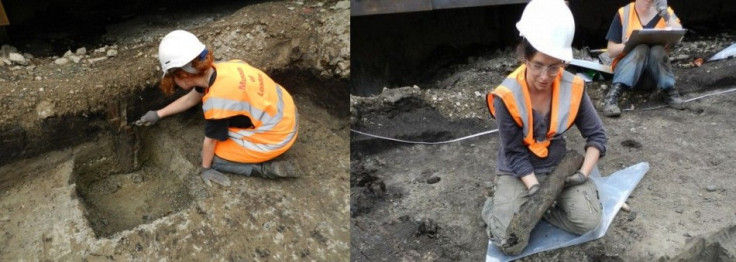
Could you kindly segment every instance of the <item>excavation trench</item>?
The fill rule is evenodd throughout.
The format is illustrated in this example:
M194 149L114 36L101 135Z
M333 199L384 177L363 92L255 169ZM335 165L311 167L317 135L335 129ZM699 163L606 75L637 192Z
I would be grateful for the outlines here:
M148 109L161 108L183 92L171 97L163 97L154 86L141 92L131 94L120 100L111 102L104 113L97 116L106 119L106 125L97 120L79 127L81 131L93 126L102 131L91 138L93 146L81 146L74 155L74 169L70 182L76 185L76 193L84 204L86 218L97 237L109 238L118 232L131 229L141 224L147 224L187 208L198 198L206 196L198 176L199 150L203 122L201 108L197 106L168 121L164 120L153 126L141 127L130 124ZM286 86L294 86L290 91L293 95L307 98L317 105L321 105L336 118L344 117L347 89L342 80L317 79L308 73L292 70L274 74L276 80ZM87 133L71 129L67 135L77 136L76 140L91 140ZM316 95L311 90L315 90L318 84L323 91L318 103L314 102Z
M109 237L119 231L130 229L140 224L144 224L186 208L193 202L190 192L191 184L186 184L186 178L192 176L195 171L195 166L185 159L180 149L166 144L176 140L166 134L156 134L161 131L154 128L143 131L126 131L116 135L108 135L98 138L95 146L82 149L76 156L72 180L76 185L76 193L83 201L86 210L85 214L90 226L98 237Z

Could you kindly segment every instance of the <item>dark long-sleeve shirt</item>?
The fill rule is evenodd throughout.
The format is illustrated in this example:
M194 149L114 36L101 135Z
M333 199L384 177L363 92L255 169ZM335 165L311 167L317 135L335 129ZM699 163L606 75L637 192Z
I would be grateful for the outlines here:
M606 36L606 39L615 43L622 43L623 41L621 18L617 12L613 19ZM642 25L642 27L647 29L654 28L658 22L661 16L655 15L656 16L645 25Z
M493 104L496 112L495 116L498 127L501 144L497 160L497 174L510 174L516 177L521 177L531 173L548 173L562 160L566 152L566 142L562 136L557 139L552 140L548 148L548 157L540 158L533 154L523 142L523 130L513 119L501 98L495 96ZM588 95L584 92L574 124L586 140L585 149L592 146L598 149L601 157L605 156L607 139L601 120ZM550 117L549 113L545 116L533 110L533 134L537 140L544 140L549 129Z
M609 27L609 31L607 32L606 39L615 43L619 44L623 42L623 34L622 30L623 26L622 24L621 17L617 11ZM650 21L645 24L641 24L642 28L648 29L655 28L657 24L662 17L657 13ZM679 18L673 13L672 15L679 23Z

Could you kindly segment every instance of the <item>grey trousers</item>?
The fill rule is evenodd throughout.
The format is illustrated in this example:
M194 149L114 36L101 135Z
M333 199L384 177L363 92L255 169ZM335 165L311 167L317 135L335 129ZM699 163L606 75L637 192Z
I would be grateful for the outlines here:
M654 46L650 47L642 43L634 48L618 62L614 70L614 74L612 83L620 83L632 88L639 83L642 76L646 76L649 82L656 82L656 87L661 90L666 90L674 87L675 83L675 78L669 58L663 46Z
M231 173L236 174L247 176L251 176L254 168L261 168L261 163L242 163L229 161L221 158L215 155L212 162L211 167L216 170L223 172Z
M600 202L597 189L593 181L589 179L583 184L565 188L556 199L556 203L546 212L543 218L553 225L566 231L577 234L582 234L595 228L600 222L602 218L602 206ZM506 231L514 215L529 198L526 187L520 179L509 175L500 174L496 176L495 196L487 198L482 211L482 217L487 226L487 233L494 244L499 245L506 242ZM541 174L536 176L541 184L547 179L547 174Z

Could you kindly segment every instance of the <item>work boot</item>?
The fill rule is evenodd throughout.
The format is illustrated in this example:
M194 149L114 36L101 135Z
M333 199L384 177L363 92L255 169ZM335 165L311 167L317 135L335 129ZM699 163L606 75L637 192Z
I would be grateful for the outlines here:
M299 172L297 168L291 163L287 161L283 160L273 160L259 164L261 168L255 168L254 171L260 175L265 178L276 178L297 177L299 176Z
M671 107L680 110L685 109L684 101L683 101L677 90L673 87L668 89L665 92L665 102Z
M617 117L621 115L621 111L618 105L618 101L621 94L624 88L623 84L618 83L614 83L609 90L604 99L604 105L603 114L608 117Z

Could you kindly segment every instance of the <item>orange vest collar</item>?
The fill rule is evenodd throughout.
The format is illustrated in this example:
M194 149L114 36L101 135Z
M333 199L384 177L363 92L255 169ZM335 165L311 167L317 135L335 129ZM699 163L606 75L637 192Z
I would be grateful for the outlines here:
M569 80L563 80L564 71L553 81L552 88L551 120L549 129L543 141L536 141L533 131L533 112L530 95L527 86L525 73L526 65L521 65L507 77L507 79L492 92L487 95L487 102L492 116L495 117L495 110L493 104L493 98L498 95L503 101L510 114L518 126L522 128L525 133L523 141L530 151L537 156L544 158L548 156L548 148L551 139L555 136L564 132L571 127L578 112L580 102L582 98L584 86L582 79L571 75L567 76ZM523 121L522 112L526 112L526 122ZM520 95L524 97L517 97Z

